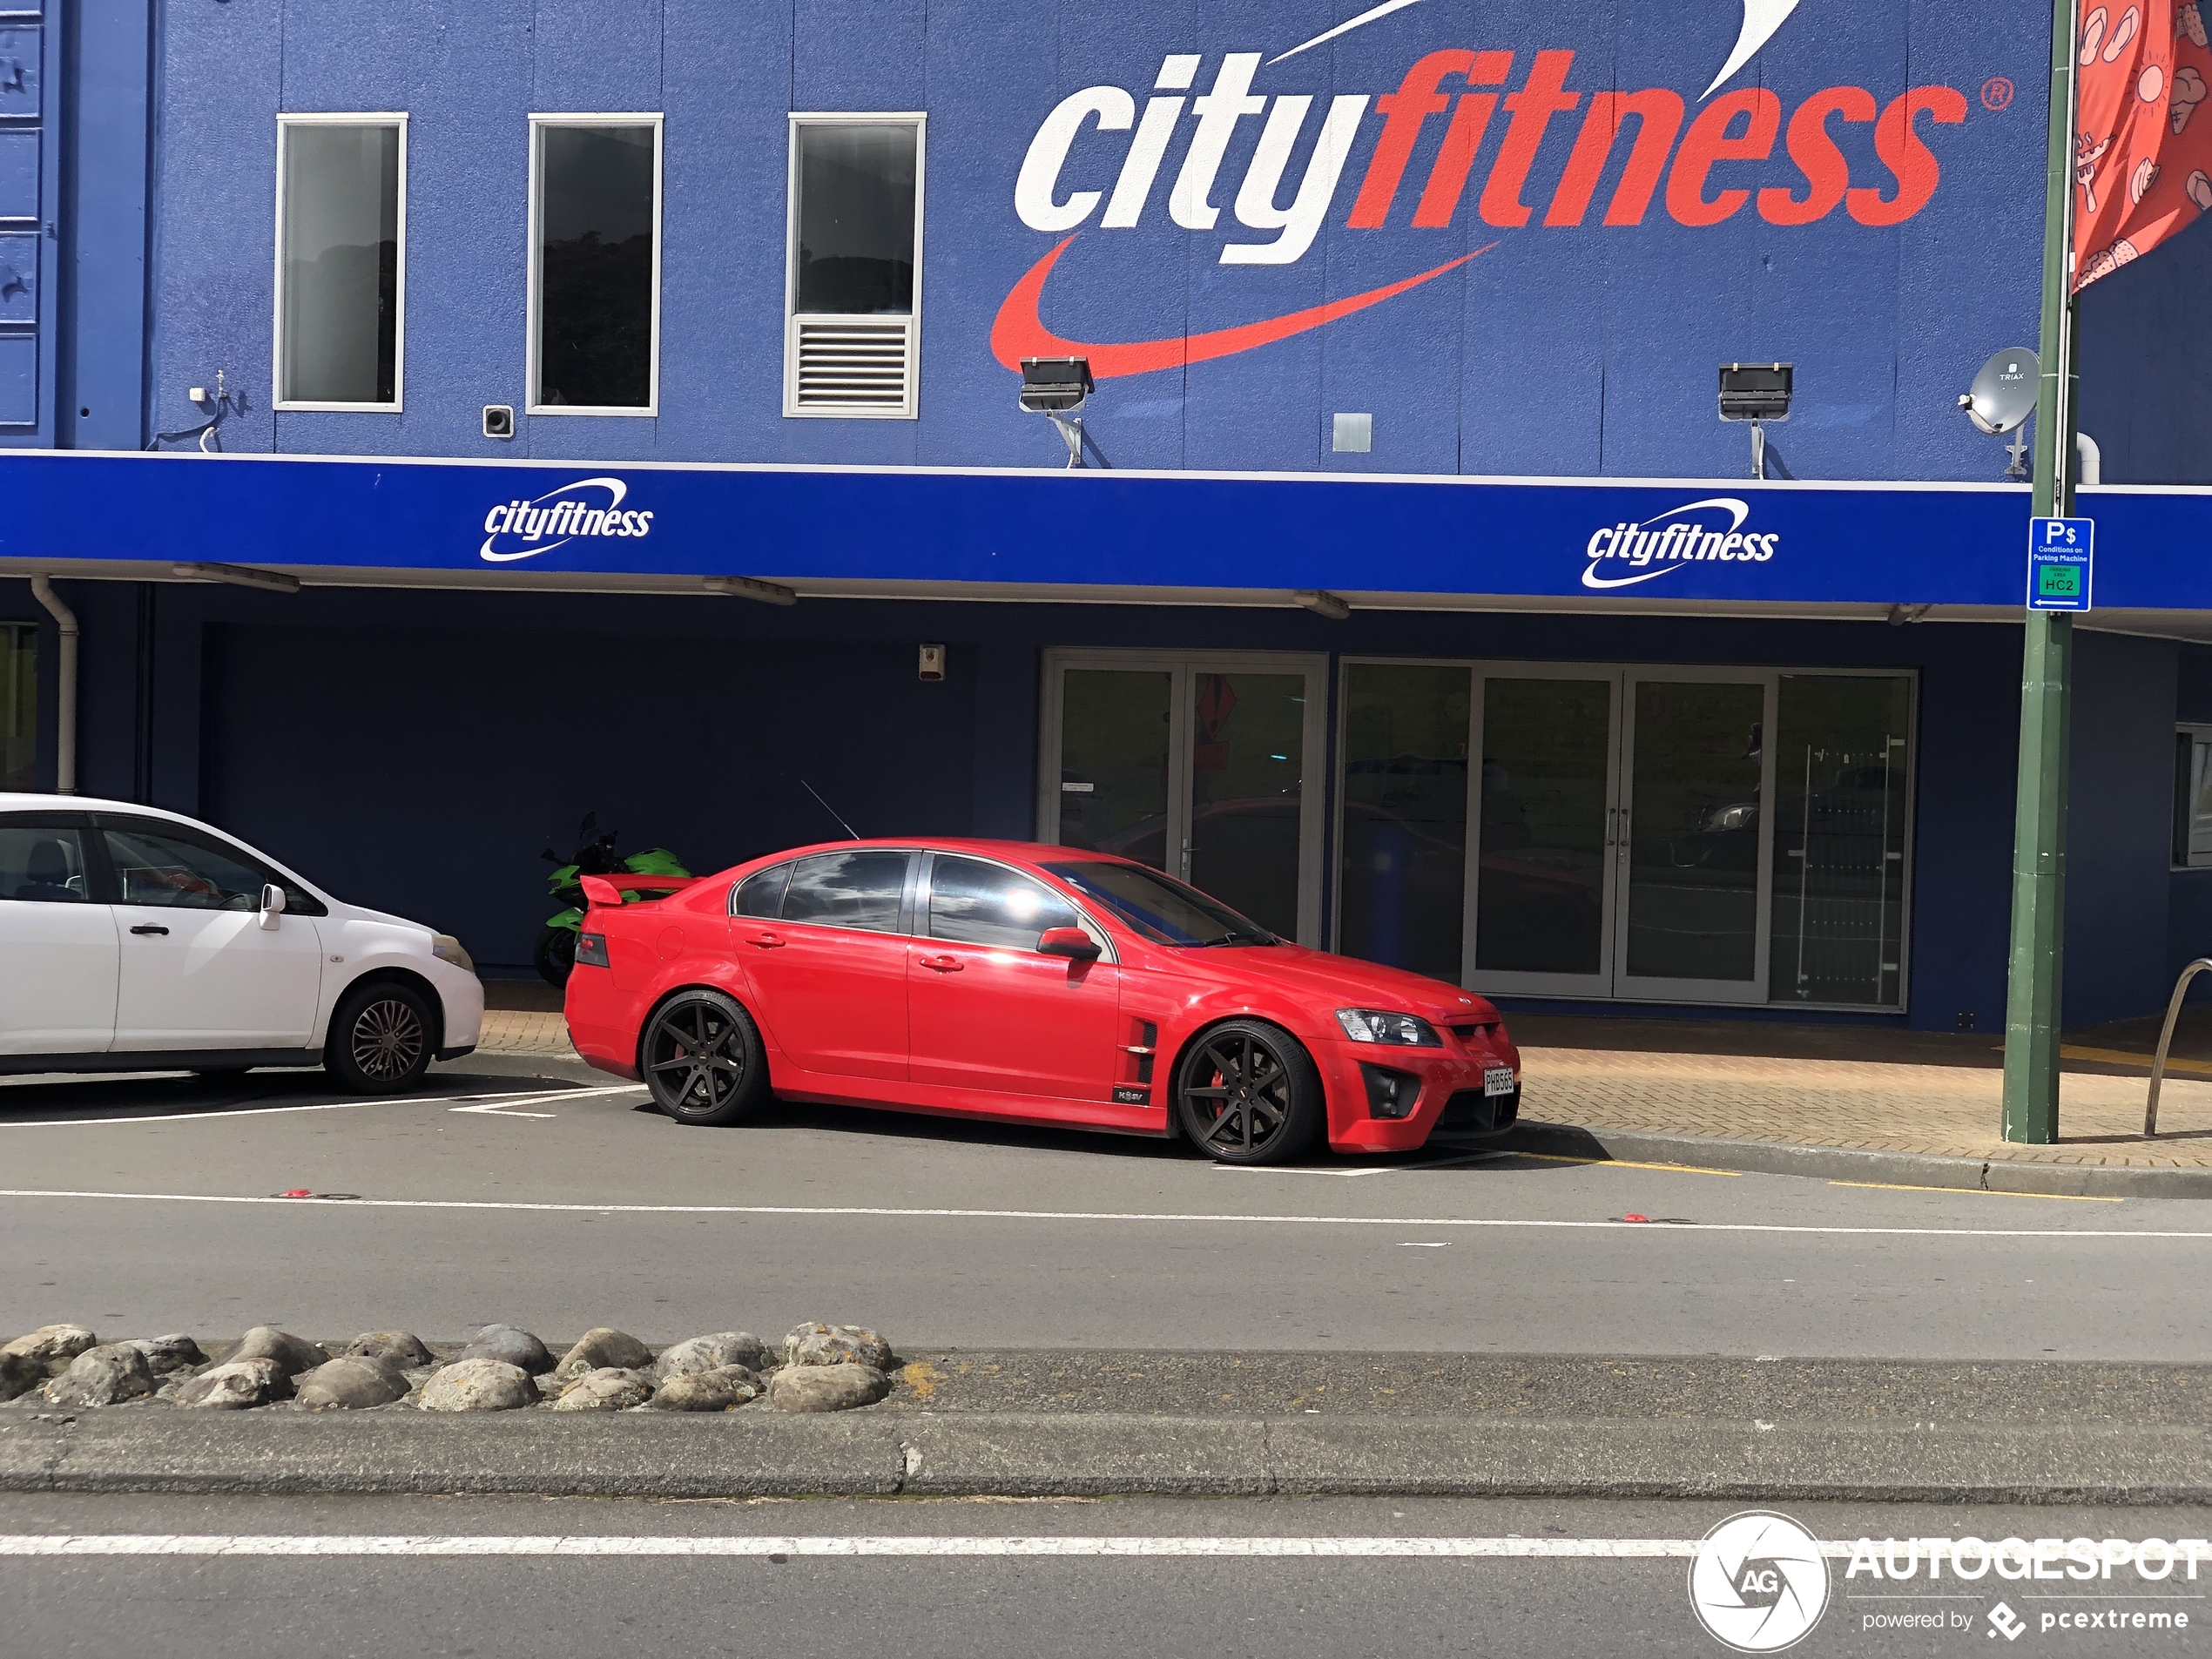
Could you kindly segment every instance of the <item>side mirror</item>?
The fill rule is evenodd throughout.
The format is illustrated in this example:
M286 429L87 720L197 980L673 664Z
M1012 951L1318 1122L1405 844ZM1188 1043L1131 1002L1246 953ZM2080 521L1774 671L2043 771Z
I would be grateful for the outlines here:
M266 930L276 930L280 924L280 919L286 907L285 894L281 887L274 884L264 884L260 897L260 927Z
M1063 927L1047 929L1041 935L1036 948L1039 953L1086 961L1097 959L1103 953L1100 946L1081 927Z

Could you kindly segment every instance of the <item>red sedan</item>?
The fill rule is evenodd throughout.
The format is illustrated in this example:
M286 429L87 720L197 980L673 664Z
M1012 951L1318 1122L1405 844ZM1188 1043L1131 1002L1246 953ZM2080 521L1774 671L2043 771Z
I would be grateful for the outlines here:
M680 1123L723 1124L744 1119L772 1097L1165 1136L1179 1133L1222 1162L1259 1164L1294 1158L1323 1137L1340 1153L1419 1149L1439 1125L1481 1132L1508 1127L1519 1109L1519 1056L1496 1010L1481 998L1419 974L1298 947L1146 865L1063 846L978 840L841 843L783 853L678 887L672 878L615 878L627 887L675 891L622 904L613 880L585 878L591 900L567 991L566 1016L577 1049L593 1067L648 1084L660 1109Z

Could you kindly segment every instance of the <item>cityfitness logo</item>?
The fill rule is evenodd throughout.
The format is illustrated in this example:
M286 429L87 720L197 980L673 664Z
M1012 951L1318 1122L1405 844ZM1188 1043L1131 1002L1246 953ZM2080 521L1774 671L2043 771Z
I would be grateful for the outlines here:
M533 557L577 539L587 537L644 537L651 532L653 511L623 510L628 485L615 477L593 477L570 482L533 499L517 499L493 507L483 520L485 536L479 555L486 562L506 563Z
M1587 563L1581 582L1595 590L1624 588L1671 574L1685 563L1710 560L1764 563L1775 556L1781 538L1778 533L1743 533L1750 506L1741 498L1716 497L1687 503L1645 522L1624 522L1595 531L1586 546Z
M1797 1642L1818 1623L1830 1597L1829 1571L1820 1542L1795 1521L1776 1513L1754 1511L1735 1514L1712 1529L1699 1544L1689 1566L1689 1593L1694 1611L1707 1631L1723 1644L1742 1653L1777 1653Z

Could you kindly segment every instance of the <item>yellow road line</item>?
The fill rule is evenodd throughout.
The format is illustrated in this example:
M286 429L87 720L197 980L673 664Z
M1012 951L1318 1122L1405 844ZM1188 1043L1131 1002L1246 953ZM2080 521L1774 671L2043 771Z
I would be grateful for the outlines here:
M1508 1157L1623 1168L1735 1177L1744 1172L1660 1163L1642 1163L1622 1160L1561 1155L1548 1155L1515 1150L1507 1153Z
M2148 1070L2155 1058L2153 1055L2062 1044L2061 1058L2126 1064L2141 1067ZM2212 1076L2212 1062L2169 1055L2165 1064L2168 1072L2185 1072L2202 1076Z
M2068 1201L2118 1203L2124 1201L2121 1197L2006 1191L1986 1189L1974 1189L1944 1186L1921 1186L1910 1184L1831 1180L1827 1184L1841 1187L1910 1191L1924 1191L1976 1194L1981 1196L2063 1199Z

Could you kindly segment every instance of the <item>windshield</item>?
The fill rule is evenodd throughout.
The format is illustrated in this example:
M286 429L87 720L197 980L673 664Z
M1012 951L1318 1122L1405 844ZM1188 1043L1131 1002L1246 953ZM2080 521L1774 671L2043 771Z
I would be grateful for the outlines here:
M1279 941L1268 930L1198 892L1147 867L1129 864L1093 860L1070 860L1043 865L1049 873L1112 912L1119 920L1150 940L1172 946L1271 945Z

